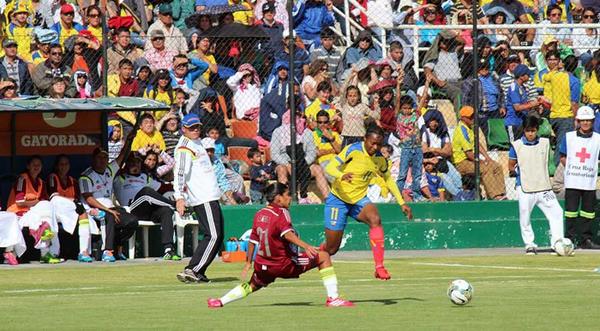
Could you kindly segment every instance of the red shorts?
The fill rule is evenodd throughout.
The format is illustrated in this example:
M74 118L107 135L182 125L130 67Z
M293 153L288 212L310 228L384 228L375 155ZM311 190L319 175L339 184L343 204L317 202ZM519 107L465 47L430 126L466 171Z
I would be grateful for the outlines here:
M309 258L306 253L299 254L297 263L291 259L279 265L272 266L262 265L254 262L254 272L251 281L252 283L261 287L265 287L274 282L276 278L299 278L300 275L318 266L319 262L317 256L313 258Z

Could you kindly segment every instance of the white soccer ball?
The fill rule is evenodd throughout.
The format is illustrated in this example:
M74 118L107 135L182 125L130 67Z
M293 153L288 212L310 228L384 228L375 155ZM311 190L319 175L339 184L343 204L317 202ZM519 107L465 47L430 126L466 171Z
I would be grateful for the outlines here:
M556 253L560 256L568 256L573 255L573 253L575 249L574 245L570 239L566 238L561 238L555 242L554 247L553 247Z
M458 279L451 282L449 288L448 286L447 294L451 302L457 305L465 305L471 301L474 290L470 283L462 279Z

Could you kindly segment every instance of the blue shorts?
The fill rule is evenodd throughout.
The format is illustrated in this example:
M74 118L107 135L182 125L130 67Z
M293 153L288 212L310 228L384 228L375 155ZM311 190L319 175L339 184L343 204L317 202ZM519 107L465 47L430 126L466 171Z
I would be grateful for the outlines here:
M355 219L367 204L371 203L370 199L366 196L355 204L346 203L333 194L331 192L325 200L324 215L324 224L326 229L334 231L343 231L347 223L347 217L349 216Z

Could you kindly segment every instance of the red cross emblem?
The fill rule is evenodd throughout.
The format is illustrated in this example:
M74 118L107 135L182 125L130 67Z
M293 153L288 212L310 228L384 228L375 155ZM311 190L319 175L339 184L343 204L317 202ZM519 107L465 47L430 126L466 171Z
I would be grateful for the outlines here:
M580 163L585 163L585 161L591 157L591 154L587 153L587 151L585 147L584 146L581 150L574 155L580 159Z

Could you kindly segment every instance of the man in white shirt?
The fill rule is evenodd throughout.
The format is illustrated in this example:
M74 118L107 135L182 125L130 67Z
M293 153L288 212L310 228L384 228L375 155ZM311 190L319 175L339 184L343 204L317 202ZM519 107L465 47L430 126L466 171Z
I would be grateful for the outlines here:
M168 199L158 192L165 192L170 190L170 185L165 185L152 179L152 177L142 172L142 159L138 153L134 152L130 154L126 164L125 172L114 179L114 184L115 195L121 206L130 206L130 213L143 220L149 220L153 222L161 224L161 241L164 247L164 254L163 259L177 261L181 259L175 252L173 239L174 229L173 217L175 206L175 202Z
M95 208L100 210L105 213L104 219L106 224L104 243L104 251L102 257L102 261L109 262L115 262L114 251L118 247L118 255L119 259L124 260L128 259L122 253L123 243L129 239L135 232L138 225L138 218L128 213L122 207L115 207L112 201L113 189L113 181L124 160L130 149L131 141L134 135L129 135L125 144L118 157L110 163L108 161L108 152L100 148L96 148L92 155L92 165L84 171L79 179L79 184L82 203L90 216L90 209Z
M187 114L182 121L183 135L176 146L174 154L175 163L174 172L174 196L176 200L176 208L178 213L183 216L187 207L191 207L197 216L200 229L205 235L199 243L189 263L182 272L177 275L178 280L185 282L211 282L204 273L217 254L223 242L223 217L219 201L222 194L218 186L217 179L210 159L201 142L200 136L201 132L201 123L197 114Z

